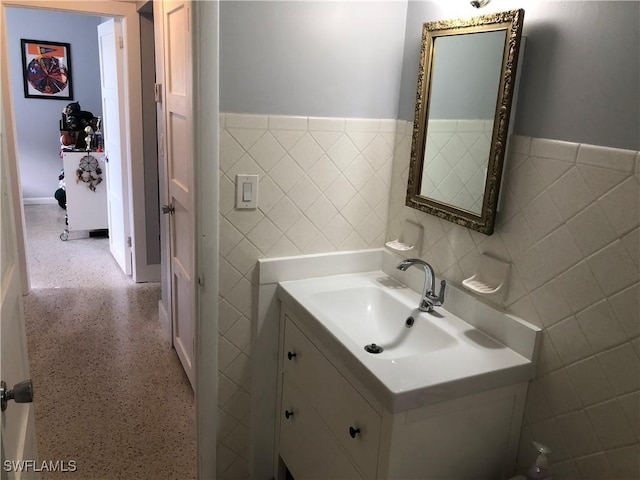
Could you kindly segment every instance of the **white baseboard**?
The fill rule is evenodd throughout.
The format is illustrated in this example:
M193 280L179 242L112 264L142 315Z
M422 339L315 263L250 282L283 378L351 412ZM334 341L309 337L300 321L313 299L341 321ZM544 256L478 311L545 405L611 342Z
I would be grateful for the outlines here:
M22 199L23 203L23 205L37 205L54 204L58 204L57 200L55 198L51 197L33 197L31 198L24 198Z
M170 318L161 299L158 303L159 318L159 322L161 326L163 334L163 338L168 342L171 343L171 325Z

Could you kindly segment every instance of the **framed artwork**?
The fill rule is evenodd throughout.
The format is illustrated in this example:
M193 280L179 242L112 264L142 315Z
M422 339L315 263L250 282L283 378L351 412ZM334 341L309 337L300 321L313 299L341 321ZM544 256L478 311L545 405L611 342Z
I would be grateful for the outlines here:
M73 86L71 72L70 44L46 41L21 39L24 91L25 98L39 98L69 100L73 100Z

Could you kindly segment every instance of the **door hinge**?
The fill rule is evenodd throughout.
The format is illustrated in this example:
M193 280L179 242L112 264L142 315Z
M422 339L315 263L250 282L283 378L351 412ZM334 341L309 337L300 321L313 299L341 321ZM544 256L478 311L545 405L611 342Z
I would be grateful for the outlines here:
M127 239L127 245L128 247L132 247L132 238L130 235Z
M197 280L200 287L204 287L205 282L204 281L204 277L201 275L199 275Z
M120 49L124 49L124 41L122 36L119 36L118 39L119 47Z

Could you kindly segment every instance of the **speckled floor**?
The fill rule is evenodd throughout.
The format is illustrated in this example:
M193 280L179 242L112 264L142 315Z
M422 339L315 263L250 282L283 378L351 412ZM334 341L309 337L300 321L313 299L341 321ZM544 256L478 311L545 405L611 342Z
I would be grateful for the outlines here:
M76 461L76 472L43 473L43 480L56 479L174 479L178 480L195 478L195 416L194 395L175 353L163 338L158 321L159 284L135 284L119 270L109 252L107 238L88 238L81 232L72 232L67 243L58 239L64 225L64 212L56 205L25 206L28 253L32 291L24 300L31 375L34 383L36 427L40 460Z

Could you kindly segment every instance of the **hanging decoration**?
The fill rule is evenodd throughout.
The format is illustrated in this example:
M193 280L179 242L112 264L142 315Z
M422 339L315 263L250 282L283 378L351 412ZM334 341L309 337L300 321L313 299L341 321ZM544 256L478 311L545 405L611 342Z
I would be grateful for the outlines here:
M94 157L90 155L86 155L80 159L78 168L76 172L77 178L77 182L81 181L88 184L88 188L95 193L96 186L102 182L102 169L100 168L98 160Z

